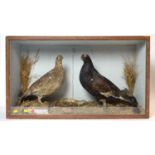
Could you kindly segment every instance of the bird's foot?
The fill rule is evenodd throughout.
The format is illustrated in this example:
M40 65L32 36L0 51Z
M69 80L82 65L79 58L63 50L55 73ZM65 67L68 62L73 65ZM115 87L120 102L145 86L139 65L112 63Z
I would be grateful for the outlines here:
M42 105L43 104L42 99L42 97L38 96L38 102Z
M99 100L102 104L103 108L105 108L106 107L107 109L107 104L105 99L101 99Z

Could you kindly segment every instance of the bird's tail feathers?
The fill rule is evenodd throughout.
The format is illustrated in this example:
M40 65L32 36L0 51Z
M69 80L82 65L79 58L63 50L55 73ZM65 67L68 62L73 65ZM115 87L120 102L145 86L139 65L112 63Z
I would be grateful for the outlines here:
M24 94L24 95L20 97L20 99L18 103L18 107L19 106L25 101L29 101L36 100L38 97L36 95L28 94Z
M108 92L105 93L104 91L104 93L102 92L99 94L105 97L106 99L107 97L107 100L111 102L112 104L112 102L117 103L124 103L126 105L136 107L138 106L138 103L135 97L133 96L127 96L129 95L125 96L115 96L112 92L112 91Z

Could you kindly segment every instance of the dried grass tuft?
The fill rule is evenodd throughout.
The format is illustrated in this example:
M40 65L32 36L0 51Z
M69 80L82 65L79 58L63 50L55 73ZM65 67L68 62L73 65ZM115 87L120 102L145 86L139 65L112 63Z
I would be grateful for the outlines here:
M24 94L28 89L29 85L31 81L30 75L32 68L34 65L35 64L36 64L39 59L39 53L40 49L38 49L36 54L33 59L31 58L30 57L28 52L26 56L21 56L20 65L20 80L21 90L21 94Z
M132 60L133 61L129 60L126 60L124 63L124 71L123 69L124 73L124 78L128 87L128 95L132 96L133 94L136 81L138 73L137 75L137 72L136 65L134 61Z

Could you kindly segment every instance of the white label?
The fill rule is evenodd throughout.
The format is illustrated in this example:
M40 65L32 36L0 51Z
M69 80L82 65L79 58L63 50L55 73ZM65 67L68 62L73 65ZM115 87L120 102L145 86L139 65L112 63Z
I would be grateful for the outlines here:
M35 108L34 113L39 114L48 114L48 109L36 109Z

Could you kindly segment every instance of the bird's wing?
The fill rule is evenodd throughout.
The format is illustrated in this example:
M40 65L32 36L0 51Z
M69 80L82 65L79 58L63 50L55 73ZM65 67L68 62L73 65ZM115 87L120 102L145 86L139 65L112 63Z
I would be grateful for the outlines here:
M33 88L41 85L43 81L45 85L47 82L48 84L49 78L52 73L50 70L49 72L48 72L41 77L30 86L30 89L34 89Z
M29 90L30 90L32 94L37 94L41 93L47 95L47 93L53 94L52 93L59 87L62 77L63 79L63 73L61 77L57 77L59 76L57 70L56 72L54 68L53 70L52 70L45 74L39 79L30 86ZM59 74L61 74L60 72Z
M93 76L95 80L94 87L99 87L97 89L101 92L106 93L107 91L109 95L110 93L110 91L113 95L117 95L115 96L119 95L120 89L113 83L105 77L98 73L99 72L95 72L94 71Z

